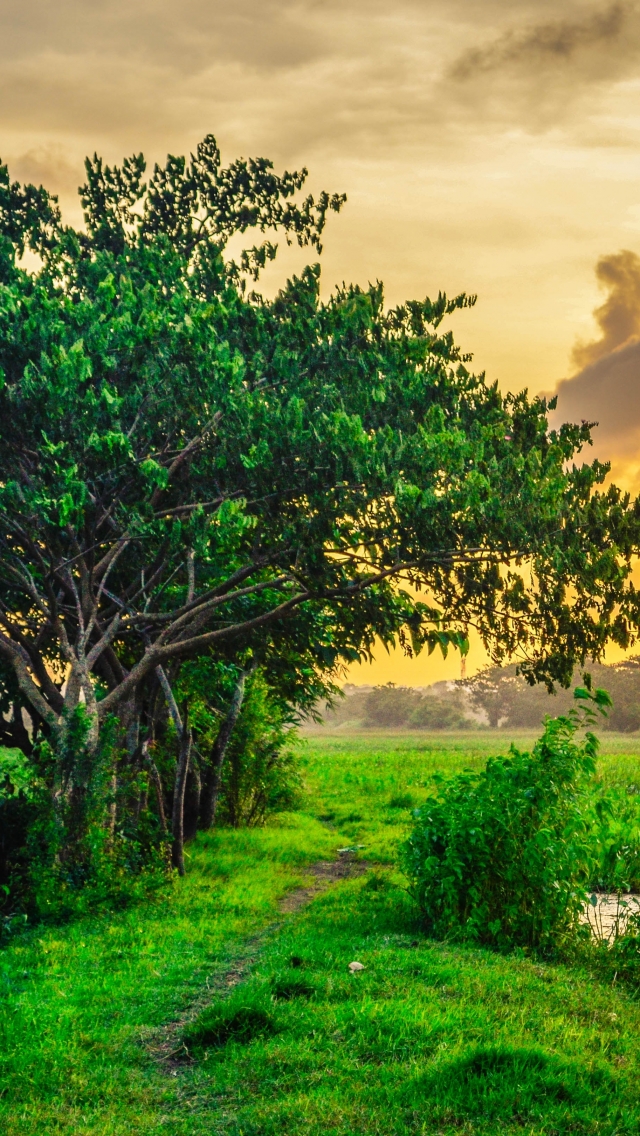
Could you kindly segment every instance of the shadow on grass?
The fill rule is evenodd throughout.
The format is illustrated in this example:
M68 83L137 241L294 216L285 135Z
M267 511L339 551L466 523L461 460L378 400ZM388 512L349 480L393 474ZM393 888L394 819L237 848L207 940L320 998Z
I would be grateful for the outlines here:
M415 1081L408 1092L414 1109L421 1101L428 1105L429 1116L445 1120L450 1118L526 1122L543 1119L550 1124L570 1117L574 1131L582 1131L596 1120L611 1119L615 1106L615 1081L610 1071L604 1067L547 1053L538 1047L476 1047L450 1060L441 1060L426 1074Z
M184 1033L183 1042L188 1052L197 1054L206 1049L221 1047L232 1041L247 1044L257 1038L273 1035L277 1030L275 1019L267 1009L257 1004L248 1003L243 1005L235 1002L217 1002L204 1010Z

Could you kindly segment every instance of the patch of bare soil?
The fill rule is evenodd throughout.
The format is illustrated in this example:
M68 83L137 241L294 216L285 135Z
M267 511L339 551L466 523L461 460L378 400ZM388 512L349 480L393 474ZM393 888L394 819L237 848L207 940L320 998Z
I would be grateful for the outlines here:
M205 986L200 993L180 1015L142 1039L147 1049L168 1075L177 1075L180 1066L190 1059L181 1039L186 1027L215 999L223 998L248 977L259 957L265 942L280 930L284 921L278 920L267 927L259 934L246 941L243 947L219 974L208 979ZM358 860L350 853L345 853L337 861L318 861L308 868L309 883L286 894L279 904L279 911L284 915L295 914L331 886L346 879L360 876L368 870L370 864Z
M356 860L351 854L345 854L335 861L319 861L309 867L309 875L314 878L310 884L290 892L284 897L279 906L280 912L288 914L299 910L332 885L345 879L359 876L365 873L370 865L366 862Z

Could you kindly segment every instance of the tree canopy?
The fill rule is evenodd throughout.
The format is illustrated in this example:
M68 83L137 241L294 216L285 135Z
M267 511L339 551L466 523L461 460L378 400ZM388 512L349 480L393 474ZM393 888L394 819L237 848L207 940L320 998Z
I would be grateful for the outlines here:
M275 660L304 654L309 675L369 652L377 634L388 644L396 634L413 650L452 643L464 649L469 626L476 627L496 660L521 651L525 668L536 677L565 680L585 653L597 658L610 638L626 644L635 632L638 602L628 572L638 544L640 510L614 487L599 491L607 467L571 463L590 437L587 423L549 430L545 400L507 394L472 373L441 321L470 299L440 297L386 310L381 286L343 286L321 300L318 267L309 267L270 302L248 288L276 247L268 241L228 263L223 254L230 237L251 228L283 230L287 238L318 248L328 211L340 209L344 198L326 194L296 202L307 171L277 176L268 161L239 161L224 169L214 138L206 138L190 161L172 157L145 182L141 154L112 169L93 157L81 192L86 224L82 232L63 226L55 200L41 188L12 184L4 166L0 178L0 370L0 508L2 515L0 652L35 722L54 734L79 699L97 722L133 702L158 667L213 651L230 660L259 651ZM36 272L20 266L26 247L42 257Z

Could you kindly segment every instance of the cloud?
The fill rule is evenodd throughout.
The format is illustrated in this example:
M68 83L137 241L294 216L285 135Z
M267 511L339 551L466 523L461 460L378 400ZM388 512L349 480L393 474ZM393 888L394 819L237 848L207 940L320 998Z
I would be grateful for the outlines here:
M593 312L602 334L591 342L577 344L573 352L574 361L581 369L572 377L561 382L557 388L558 406L553 421L592 421L598 424L594 432L594 453L601 460L612 460L614 476L628 486L637 486L640 469L640 257L628 250L603 257L596 264L596 274L599 284L610 292L604 303Z
M472 48L464 52L456 61L449 72L453 78L463 80L473 77L479 73L500 70L511 64L534 64L538 66L547 62L567 61L582 48L599 48L618 39L623 31L631 8L630 4L617 0L603 10L574 20L567 19L539 24L520 30L508 30L486 46Z
M599 284L610 291L606 301L594 311L594 317L601 330L601 337L591 342L576 344L572 353L573 361L581 369L608 355L635 336L640 336L640 257L628 250L623 250L619 253L603 257L596 264L596 276Z
M599 426L594 432L595 452L602 461L615 458L616 462L640 461L640 339L634 337L627 343L603 356L574 376L560 383L557 389L559 418L564 421L595 421Z
M60 192L70 194L77 193L79 182L79 171L77 165L69 161L67 153L59 146L50 144L32 148L17 157L11 164L11 176L25 183L43 185L51 190L54 186Z
M543 109L546 123L567 122L575 105L584 99L593 77L619 82L640 53L640 38L630 20L635 9L625 0L587 11L579 0L526 0L516 6L503 0L444 0L437 5L417 0L342 0L202 0L90 0L5 0L0 9L0 131L47 132L59 143L75 147L129 140L135 134L148 149L157 140L185 138L190 145L205 126L243 148L254 134L265 135L273 153L286 160L291 138L307 138L307 146L383 156L410 146L424 150L459 150L507 123L536 128ZM539 63L547 58L561 63L540 88Z

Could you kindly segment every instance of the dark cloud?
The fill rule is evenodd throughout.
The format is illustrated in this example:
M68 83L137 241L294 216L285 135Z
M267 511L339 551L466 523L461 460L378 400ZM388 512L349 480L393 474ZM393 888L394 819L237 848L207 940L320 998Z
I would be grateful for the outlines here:
M498 128L566 124L576 104L587 96L591 78L624 78L640 53L640 41L627 0L585 12L580 0L528 0L517 5L501 0L444 0L438 5L420 0L397 0L392 7L380 0L153 0L5 0L0 7L0 130L47 133L57 142L87 147L82 138L109 149L111 140L128 147L135 138L148 149L161 140L172 146L192 144L201 132L211 129L243 149L261 137L278 159L296 158L300 139L308 155L316 147L377 155L411 146L439 152L469 144ZM545 58L562 60L561 73L538 84L537 65Z
M627 249L619 253L600 258L596 267L597 282L609 291L606 301L593 312L602 334L592 342L579 344L573 349L574 360L582 370L557 386L558 404L555 421L593 421L599 423L594 432L594 449L600 460L614 460L614 473L628 481L635 481L640 460L640 257ZM631 471L625 479L625 467Z
M613 460L616 468L640 462L640 341L635 338L628 343L596 361L575 376L559 384L557 420L568 421L588 420L598 424L594 432L594 451L601 460Z
M599 285L608 290L609 294L605 302L594 311L594 317L601 330L601 337L591 342L577 344L573 351L573 361L578 367L583 368L610 354L634 336L640 336L640 257L627 249L618 253L603 257L596 264L596 275Z
M576 19L567 19L539 24L519 30L510 29L484 47L475 47L465 51L451 67L450 74L455 79L464 80L475 76L479 73L500 70L511 64L539 65L550 62L565 62L584 49L599 49L618 40L623 33L632 5L617 0L604 9Z

